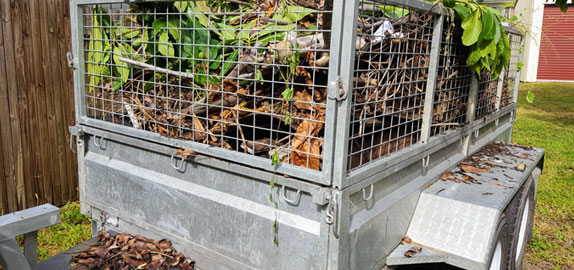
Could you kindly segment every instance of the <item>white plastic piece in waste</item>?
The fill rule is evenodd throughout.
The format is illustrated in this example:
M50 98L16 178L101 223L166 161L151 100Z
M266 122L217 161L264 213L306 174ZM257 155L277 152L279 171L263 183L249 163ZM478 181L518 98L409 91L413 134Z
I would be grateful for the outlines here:
M393 26L390 21L386 20L385 20L381 26L375 31L374 35L375 37L372 42L375 43L380 43L387 35L389 36L393 36L391 35L395 34Z

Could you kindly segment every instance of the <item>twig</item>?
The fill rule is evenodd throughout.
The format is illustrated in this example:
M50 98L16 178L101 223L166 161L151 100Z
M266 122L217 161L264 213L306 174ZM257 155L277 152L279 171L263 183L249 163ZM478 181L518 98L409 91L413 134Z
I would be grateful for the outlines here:
M289 25L290 23L286 21L278 20L265 17L260 17L259 19L262 21L264 21L278 24L279 25Z
M228 2L233 3L240 5L250 6L250 4L242 1L234 0L227 0Z
M439 126L458 126L461 124L457 123L438 123L436 124L432 124L432 127Z
M119 57L119 61L139 66L149 70L151 70L164 73L173 75L187 78L192 79L194 78L194 75L190 73L174 71L168 69L162 68L155 66L142 62L137 61L130 59Z

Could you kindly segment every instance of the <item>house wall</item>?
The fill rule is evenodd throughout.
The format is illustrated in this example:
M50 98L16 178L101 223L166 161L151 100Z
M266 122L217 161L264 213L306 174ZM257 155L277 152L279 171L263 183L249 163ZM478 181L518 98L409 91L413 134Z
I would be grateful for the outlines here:
M543 16L545 0L518 0L515 9L515 14L525 27L526 32L523 53L523 61L524 65L521 74L521 81L530 82L536 81L537 75L541 35Z

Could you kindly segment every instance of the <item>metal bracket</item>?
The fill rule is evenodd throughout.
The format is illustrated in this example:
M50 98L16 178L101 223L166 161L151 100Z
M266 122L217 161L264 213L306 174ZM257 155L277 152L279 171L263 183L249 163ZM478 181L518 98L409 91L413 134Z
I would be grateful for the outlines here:
M69 68L77 69L79 65L79 61L78 58L74 58L71 52L67 52L66 55L67 60Z
M480 130L478 129L474 131L474 137L477 138L478 138L479 134L480 134Z
M499 124L499 118L495 119L495 126L498 126Z
M330 195L331 190L329 188L325 188L321 187L322 188L316 188L311 190L310 192L312 199L313 203L314 203L321 206L328 204L329 202L328 198Z
M335 193L325 193L326 198L329 202L328 206L327 207L325 215L325 221L328 225L332 225L332 228L333 234L337 239L339 238L338 217L338 211L337 194Z
M363 188L362 191L363 199L364 201L368 201L372 199L374 191L374 186L372 183L370 186L370 191L368 196L366 196L366 188Z
M74 153L76 153L76 151L73 147L73 139L74 137L78 138L78 137L83 135L83 130L78 126L69 126L69 146L70 150ZM77 143L79 143L81 142L77 139L76 138Z
M102 136L94 135L94 145L102 149L105 149L101 147L103 146L102 145L105 140L106 139Z
M297 190L297 194L295 199L293 200L288 199L286 195L287 192L284 185L282 187L282 196L283 200L287 202L289 204L294 205L298 205L302 195L301 196L300 190Z
M346 99L348 95L348 91L345 91L343 82L340 76L338 76L334 86L336 87L337 93L333 96L334 95L329 95L328 98L334 100L341 101Z
M181 159L181 162L179 166L175 165L177 164L177 160L176 162L175 157L176 154L172 154L170 159L170 163L172 167L178 171L182 171L183 167L185 163L185 159L182 155Z
M430 160L430 155L426 155L428 156L423 157L422 162L422 171L423 175L426 175L428 168L428 167Z

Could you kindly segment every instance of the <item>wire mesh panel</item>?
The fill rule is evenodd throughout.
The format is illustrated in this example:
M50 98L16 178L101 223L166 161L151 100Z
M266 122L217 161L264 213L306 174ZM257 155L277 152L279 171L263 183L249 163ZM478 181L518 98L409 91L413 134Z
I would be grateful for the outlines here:
M350 120L350 134L348 164L348 170L359 167L416 143L420 138L424 99L430 53L434 17L428 12L422 12L372 1L359 1L359 17L356 46L356 58L352 96L352 108Z
M489 71L483 71L480 76L479 87L477 92L477 96L475 114L475 119L480 119L478 118L484 117L496 111L497 95L497 89L498 79L493 79Z
M500 107L505 107L513 102L513 97L516 85L517 74L519 70L519 57L520 53L521 41L522 37L520 35L509 33L509 39L511 51L511 57L509 63L509 67L505 71L503 87L502 91Z
M326 102L327 69L329 62L329 39L331 10L325 7L324 1L190 1L125 4L102 4L86 6L84 10L84 40L86 108L88 117L160 134L164 136L197 142L317 170L321 170Z
M463 125L466 121L466 111L471 84L473 74L466 64L466 60L469 52L468 47L464 46L461 41L462 31L461 27L455 28L451 18L446 25L443 34L439 62L433 109L433 115L431 135L436 135Z

